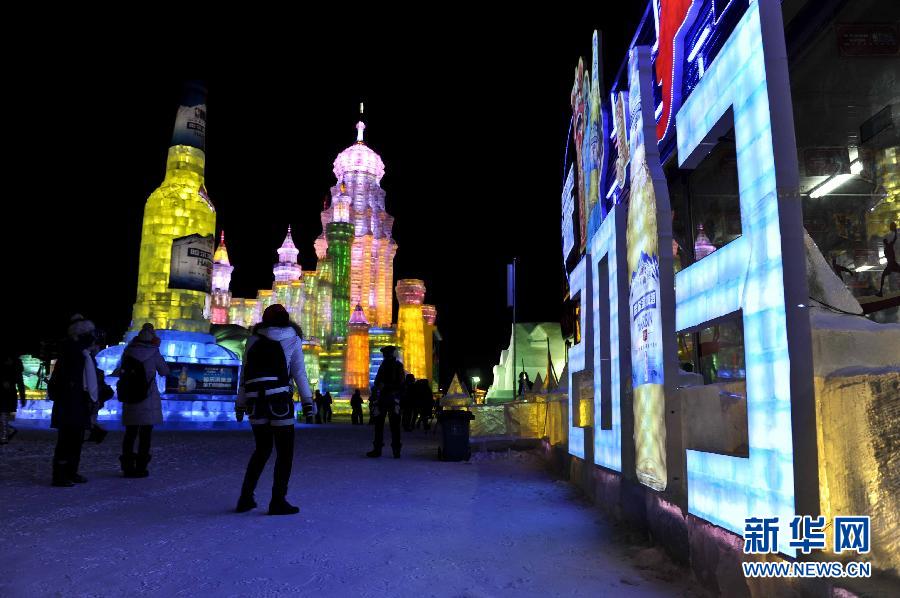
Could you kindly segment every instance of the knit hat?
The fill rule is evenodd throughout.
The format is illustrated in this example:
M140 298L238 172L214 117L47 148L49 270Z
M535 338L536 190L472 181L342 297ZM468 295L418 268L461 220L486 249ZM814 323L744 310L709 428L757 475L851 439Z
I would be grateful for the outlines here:
M91 321L86 319L80 314L76 314L71 317L67 332L68 336L73 339L77 339L85 335L93 333L95 330L95 325Z
M381 350L380 350L385 357L389 356L394 355L394 354L396 350L398 348L392 345L388 345L381 348Z
M280 304L272 304L265 309L263 313L262 320L264 324L276 326L286 326L290 325L290 317L284 306Z
M148 322L143 325L140 331L137 336L137 340L141 342L148 343L153 343L156 338L154 328L152 324Z

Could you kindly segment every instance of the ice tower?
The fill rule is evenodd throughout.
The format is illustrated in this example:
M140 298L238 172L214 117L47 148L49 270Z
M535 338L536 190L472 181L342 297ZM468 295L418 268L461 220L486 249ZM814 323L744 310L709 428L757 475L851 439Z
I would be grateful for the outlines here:
M425 361L425 317L423 313L423 304L425 293L425 285L423 281L418 279L401 279L397 283L396 289L399 305L397 328L397 335L406 371L413 374L417 379L427 378L428 372Z
M364 143L365 124L360 120L357 124L357 142L341 152L334 161L335 186L331 190L331 205L324 209L321 216L323 232L316 242L316 251L320 259L325 255L329 243L328 224L334 222L347 222L353 227L350 242L349 299L348 306L361 305L368 322L377 327L389 327L392 321L393 303L393 260L398 247L391 235L394 218L385 211L385 194L379 184L385 173L384 164L380 156Z
M230 263L225 242L223 229L220 238L220 243L213 256L212 289L212 300L211 323L216 324L228 324L229 310L231 302L230 282L234 268Z

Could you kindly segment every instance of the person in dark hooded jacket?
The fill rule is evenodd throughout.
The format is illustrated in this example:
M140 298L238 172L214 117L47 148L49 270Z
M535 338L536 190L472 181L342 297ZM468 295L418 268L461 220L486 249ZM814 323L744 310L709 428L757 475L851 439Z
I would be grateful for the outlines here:
M314 419L315 423L319 424L323 423L322 417L323 417L325 411L324 404L324 397L319 390L315 390L314 402L316 406L316 413Z
M380 349L385 358L379 367L375 380L372 408L375 430L373 449L366 453L367 457L375 458L380 457L382 453L385 417L388 417L392 438L392 448L394 458L401 458L401 419L400 398L404 390L403 386L405 379L403 365L396 357L396 346L387 346Z
M5 444L15 435L16 429L9 422L10 416L17 412L17 400L24 407L26 399L23 374L24 370L21 360L17 354L9 348L3 347L3 354L0 358L0 444Z
M323 406L322 421L324 423L330 423L332 420L332 412L333 398L330 391L326 391L322 402Z
M48 384L48 397L53 403L51 415L51 427L57 429L58 435L52 463L53 467L52 485L58 487L70 487L88 481L78 473L85 430L90 430L92 423L91 419L92 403L98 400L98 383L96 373L96 365L92 353L95 342L95 328L92 322L77 314L71 320L60 356L57 360Z
M403 430L407 432L412 432L415 419L416 406L415 397L415 376L412 374L407 374L406 376L400 404L401 410L401 422Z
M425 431L430 430L430 422L432 417L434 397L428 380L424 379L418 379L415 384L415 395L416 406L415 427L417 428L421 425Z
M141 363L147 384L146 398L140 402L122 404L122 423L125 428L122 452L120 459L123 475L129 478L140 478L149 476L147 466L151 459L150 449L153 426L163 423L161 396L158 388L156 376L168 376L170 370L159 349L160 342L151 323L145 323L138 334L125 348L122 358L131 357ZM137 453L135 453L135 440L138 441Z
M362 409L363 401L360 390L356 388L353 393L350 400L351 412L351 421L352 425L363 425L363 411Z
M284 306L275 303L265 309L261 323L254 328L245 348L239 393L236 403L237 418L242 421L244 413L248 414L255 441L255 449L248 464L236 510L240 514L256 507L254 492L259 478L272 452L273 444L276 451L271 502L268 513L272 515L287 515L299 513L299 509L288 502L286 496L292 467L295 423L292 380L297 386L305 416L316 414L316 409L306 374L302 346L302 330L292 322Z

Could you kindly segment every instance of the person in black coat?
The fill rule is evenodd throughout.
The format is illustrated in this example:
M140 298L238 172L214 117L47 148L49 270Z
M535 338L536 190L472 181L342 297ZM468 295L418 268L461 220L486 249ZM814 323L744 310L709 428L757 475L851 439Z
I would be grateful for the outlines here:
M23 374L24 370L21 360L15 352L4 346L2 358L0 358L0 444L5 444L18 432L9 422L10 416L17 411L17 400L24 407L26 399Z
M333 399L330 391L326 391L322 401L324 409L322 416L323 423L330 423L332 420L332 411Z
M366 453L367 457L377 458L381 456L383 444L384 425L386 417L389 418L392 440L393 458L400 458L401 445L400 398L403 392L404 378L403 364L397 360L395 355L396 347L392 346L387 346L380 349L385 358L379 367L375 380L375 393L372 406L375 430L373 445L373 450Z
M402 417L401 422L404 431L409 432L413 431L413 425L415 421L416 405L416 399L415 376L408 373L405 379L404 388L401 398L401 409Z
M319 424L323 423L324 414L325 410L324 401L324 397L319 390L315 391L314 401L316 408L315 423Z
M351 411L351 421L352 425L363 425L363 412L362 410L363 400L359 389L355 389L350 401Z
M424 379L420 379L415 384L415 395L416 406L415 427L418 428L420 423L425 431L430 430L430 421L432 417L434 397L428 380Z
M375 422L375 416L376 406L375 402L376 398L376 391L374 386L370 388L370 393L367 402L369 415L367 425L373 426Z
M80 316L74 316L69 327L68 334L48 384L48 395L53 404L51 416L51 427L57 429L58 433L53 459L52 485L58 487L70 487L77 483L87 482L78 472L85 430L90 430L92 423L91 415L93 404L99 400L99 389L92 349L95 345L94 324Z

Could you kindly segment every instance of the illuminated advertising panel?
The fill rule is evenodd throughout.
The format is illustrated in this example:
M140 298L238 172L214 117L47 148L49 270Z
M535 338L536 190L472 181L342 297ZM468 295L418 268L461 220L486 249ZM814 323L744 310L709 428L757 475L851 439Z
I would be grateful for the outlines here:
M593 92L594 85L592 72L588 71L584 76L583 85L583 94L585 130L582 153L582 169L584 180L585 203L584 210L588 223L594 208L598 202L599 191L597 173L597 147L599 143L599 97L596 102Z
M211 292L212 277L213 235L202 236L197 233L183 237L176 238L172 241L169 284L169 289L180 289L200 291L207 293Z
M583 168L583 152L585 132L585 110L583 89L584 85L584 70L583 61L580 57L575 73L575 78L570 98L573 113L572 122L572 134L576 156L575 160L577 175L576 186L579 216L579 252L584 251L586 244L586 225L587 215L584 210L585 202L585 196Z
M614 130L617 150L616 169L616 181L619 188L621 189L625 187L626 175L626 169L630 159L630 152L628 138L629 130L628 111L628 92L619 92L615 94L614 117Z
M656 490L665 490L667 485L666 366L674 357L674 323L668 314L673 303L668 301L664 289L671 289L674 283L671 252L659 250L671 246L670 209L666 181L661 168L654 130L655 124L651 85L650 48L642 46L632 48L629 63L629 108L631 116L630 151L630 200L626 227L631 343L631 365L635 427L636 473L640 482Z
M236 394L238 385L238 366L191 363L182 363L168 362L170 372L165 381L165 394Z
M566 178L561 198L561 222L563 253L562 252L564 266L568 261L571 253L575 247L575 243L574 228L576 224L575 201L573 194L574 190L574 165L571 165Z

